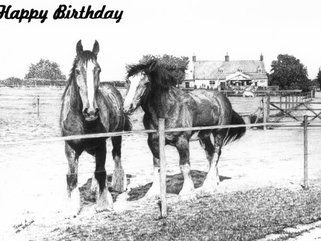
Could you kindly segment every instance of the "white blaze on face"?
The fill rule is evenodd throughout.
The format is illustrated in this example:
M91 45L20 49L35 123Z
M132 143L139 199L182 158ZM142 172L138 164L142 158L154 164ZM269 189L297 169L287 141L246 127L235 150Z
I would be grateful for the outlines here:
M90 60L87 64L87 90L89 106L89 111L95 111L94 100L94 90L95 92L94 85L94 72L95 64L91 61Z
M125 110L128 110L131 104L133 104L134 100L134 97L138 86L142 78L142 73L139 73L129 78L130 83L130 87L128 92L125 98L124 102L124 106Z

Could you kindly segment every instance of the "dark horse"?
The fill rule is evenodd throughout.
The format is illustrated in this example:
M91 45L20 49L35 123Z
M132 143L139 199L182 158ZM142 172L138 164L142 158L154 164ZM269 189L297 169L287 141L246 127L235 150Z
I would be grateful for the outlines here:
M173 76L171 71L154 58L141 64L128 66L127 77L129 88L124 103L124 111L131 114L138 106L141 106L145 113L143 120L145 129L158 129L158 118L165 118L165 128L170 128L204 126L225 125L244 124L243 119L233 110L230 102L224 95L217 91L201 90L200 89L186 92L176 87L177 81ZM227 128L198 131L198 135L201 146L204 148L209 165L209 169L205 180L201 188L201 192L212 193L216 190L219 180L217 165L221 154L221 149L224 144L240 138L245 134L245 127L239 127L227 129ZM180 195L192 194L194 190L194 185L191 176L190 162L189 143L191 136L196 132L192 131L178 132L166 133L166 144L176 147L179 154L179 165L184 178L183 186ZM157 196L159 192L159 157L158 134L153 133L148 135L148 145L153 155L154 171L154 180L152 186L146 195L149 197ZM214 138L214 144L211 140L211 134Z
M63 136L87 134L113 132L117 131L130 130L130 126L129 118L123 113L123 102L122 97L118 90L109 85L100 86L100 74L101 68L97 61L97 55L99 51L99 43L95 41L92 51L84 50L80 40L76 47L76 57L75 57L67 85L62 98L63 102L60 117L60 125ZM78 178L78 166L79 156L85 151L95 157L96 165L92 182L98 185L96 211L102 211L112 209L113 207L112 199L107 187L107 179L105 167L106 153L106 138L96 138L92 139L81 139L65 141L65 153L68 160L67 189L69 197L73 207L72 211L78 213L80 210L80 199L79 190L77 186ZM112 153L115 164L115 168L113 178L113 188L120 192L126 190L126 178L121 163L121 148L122 136L116 137L111 137L113 148Z

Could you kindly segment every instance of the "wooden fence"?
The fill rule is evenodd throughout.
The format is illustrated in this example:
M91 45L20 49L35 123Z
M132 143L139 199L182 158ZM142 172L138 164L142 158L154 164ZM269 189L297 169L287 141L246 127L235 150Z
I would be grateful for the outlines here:
M304 98L306 96L314 96L314 90L312 90L308 92L302 92L302 90L261 90L257 90L252 93L256 96L283 96L281 97L290 96L300 96ZM233 96L239 96L239 97L243 96L243 94L244 90L240 90L242 89L238 90L221 90L220 92L224 94L224 95L228 97Z
M166 217L167 215L166 185L166 171L165 148L165 137L166 133L172 132L191 131L195 131L213 129L215 129L245 127L273 126L295 128L303 128L304 132L304 146L303 150L304 168L304 187L306 190L309 186L308 179L308 127L321 127L321 124L310 124L306 116L301 124L291 122L289 123L262 123L258 124L236 125L232 125L197 127L177 128L165 129L165 119L159 119L158 130L145 130L129 131L106 133L93 134L81 135L75 135L63 137L57 137L42 139L35 139L19 141L14 141L8 142L4 141L0 141L0 145L8 145L29 144L49 142L58 141L62 141L78 139L103 138L101 137L121 136L139 134L158 133L159 138L160 160L160 184L161 212L161 217Z
M279 96L279 101L271 101L271 97L272 96L268 95L262 98L263 106L263 122L270 122L270 117L272 116L271 112L273 111L274 112L273 116L278 117L276 121L277 122L281 120L284 116L287 116L299 121L295 116L291 114L292 111L297 110L300 106L304 106L306 108L302 110L308 110L313 111L313 109L312 108L308 108L306 104L307 103L311 102L315 95L314 91L309 91L311 92L305 92L301 93L297 92L286 92L288 93L282 92L284 93Z

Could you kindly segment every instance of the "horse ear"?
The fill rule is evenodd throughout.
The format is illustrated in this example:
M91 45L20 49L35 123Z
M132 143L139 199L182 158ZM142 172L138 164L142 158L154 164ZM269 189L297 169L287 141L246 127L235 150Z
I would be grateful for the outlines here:
M76 46L76 50L78 57L83 51L83 47L81 41L82 40L79 40Z
M151 72L154 71L156 67L157 63L157 60L153 60L150 65L148 69L150 73Z
M92 52L97 56L99 51L99 44L97 40L95 40L95 41Z

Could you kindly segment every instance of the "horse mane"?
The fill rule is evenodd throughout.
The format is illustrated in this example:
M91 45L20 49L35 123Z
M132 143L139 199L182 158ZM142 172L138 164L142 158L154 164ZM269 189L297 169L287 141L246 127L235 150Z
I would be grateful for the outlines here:
M67 84L64 90L62 97L63 100L65 96L69 87L70 87L72 83L75 78L75 71L77 63L80 61L84 62L86 65L89 61L96 60L97 60L97 56L92 52L87 50L81 53L81 55L78 55L74 58L73 65L70 71L69 78L68 76Z
M150 77L150 81L152 85L159 87L168 88L172 86L174 86L178 83L177 78L173 75L173 71L174 71L178 69L174 66L166 65L160 62L159 60L155 59L149 59L149 60L142 63L127 66L127 79L130 77L135 75L141 72L143 72ZM185 71L185 68L184 70L181 71Z

